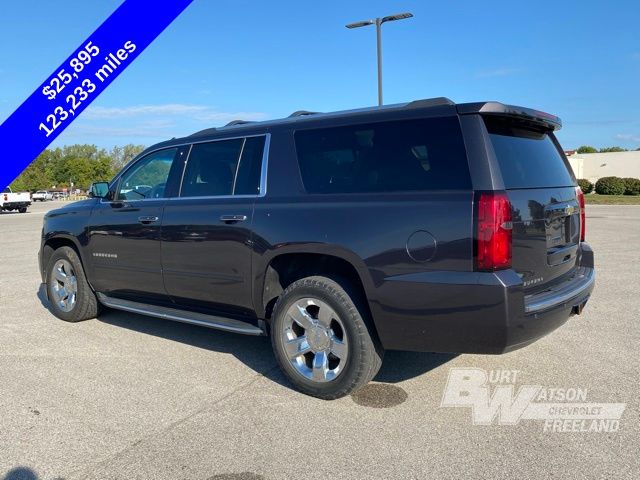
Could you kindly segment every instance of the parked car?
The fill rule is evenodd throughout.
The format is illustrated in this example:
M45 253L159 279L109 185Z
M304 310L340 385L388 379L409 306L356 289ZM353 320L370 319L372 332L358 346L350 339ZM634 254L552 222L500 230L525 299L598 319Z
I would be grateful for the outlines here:
M49 201L53 200L53 194L47 191L41 190L36 192L32 195L32 198L33 202L38 201L44 202L45 201Z
M348 394L368 383L379 369L385 349L499 354L523 347L562 325L573 314L580 314L594 287L593 251L585 241L585 200L553 132L562 126L558 117L530 109L491 102L459 104L441 98L335 113L297 112L288 118L265 122L236 122L151 146L124 168L110 183L94 183L91 198L45 214L39 262L53 314L71 323L95 317L102 306L251 335L270 335L277 362L294 386L305 393L329 400Z
M13 193L10 187L6 187L0 195L0 211L12 211L16 210L20 213L26 213L28 208L31 204L31 196L29 192Z
M56 200L64 200L68 195L67 193L60 191L55 191L57 192L53 192L53 199Z

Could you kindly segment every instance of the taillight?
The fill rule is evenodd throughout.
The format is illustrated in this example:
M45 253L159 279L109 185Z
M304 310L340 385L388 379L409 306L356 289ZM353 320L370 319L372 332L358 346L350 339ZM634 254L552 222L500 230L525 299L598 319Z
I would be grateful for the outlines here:
M586 227L586 222L585 199L584 194L580 187L576 187L576 194L580 209L580 241L583 242L585 241Z
M511 267L512 255L512 227L511 204L505 192L479 192L477 196L476 219L477 224L476 241L476 266L478 270L492 271Z
M8 195L6 194L4 194L4 201L7 202L8 200Z

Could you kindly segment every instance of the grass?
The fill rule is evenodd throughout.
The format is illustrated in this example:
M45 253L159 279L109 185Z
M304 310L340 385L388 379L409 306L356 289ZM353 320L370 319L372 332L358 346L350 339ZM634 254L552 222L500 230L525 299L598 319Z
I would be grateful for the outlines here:
M640 195L633 196L627 195L600 195L595 193L585 195L586 204L605 205L640 205Z

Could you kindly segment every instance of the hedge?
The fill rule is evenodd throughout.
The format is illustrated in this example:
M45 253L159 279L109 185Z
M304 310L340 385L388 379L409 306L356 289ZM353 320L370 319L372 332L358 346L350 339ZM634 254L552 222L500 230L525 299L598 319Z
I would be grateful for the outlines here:
M634 178L623 178L625 185L625 190L624 195L640 195L640 179Z
M578 179L577 182L581 189L584 194L587 194L592 192L594 187L593 183L586 179Z
M623 179L618 177L611 176L609 177L603 177L598 180L595 185L595 189L596 193L603 195L623 195L626 190L626 184Z

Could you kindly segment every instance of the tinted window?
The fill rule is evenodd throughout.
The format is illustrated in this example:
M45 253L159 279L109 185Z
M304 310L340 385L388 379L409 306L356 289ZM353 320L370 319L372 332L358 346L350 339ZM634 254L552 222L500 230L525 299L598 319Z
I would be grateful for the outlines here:
M233 185L242 145L244 139L234 139L193 145L188 159L181 191L181 197L232 195Z
M463 145L459 123L456 117L366 124L296 132L295 141L304 187L310 193L343 193L458 189L471 189L465 150Z
M553 141L547 133L526 129L498 119L486 119L485 121L501 171L505 187L509 189L569 186L574 184L573 178L563 158Z
M121 177L116 198L118 200L138 200L148 198L161 198L165 196L165 189L170 170L178 148L173 148L152 153L136 163L127 171Z
M247 138L242 151L242 155L235 184L234 194L239 195L255 195L260 194L260 180L265 141L265 136Z

